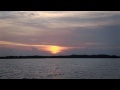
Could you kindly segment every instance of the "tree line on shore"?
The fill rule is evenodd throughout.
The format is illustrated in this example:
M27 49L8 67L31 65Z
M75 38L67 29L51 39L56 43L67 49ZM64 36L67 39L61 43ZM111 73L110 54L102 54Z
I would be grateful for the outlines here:
M98 55L65 55L51 56L41 56L37 55L31 56L10 56L0 57L0 59L20 59L24 58L22 59L27 58L120 58L120 56L114 55L110 55L100 54Z

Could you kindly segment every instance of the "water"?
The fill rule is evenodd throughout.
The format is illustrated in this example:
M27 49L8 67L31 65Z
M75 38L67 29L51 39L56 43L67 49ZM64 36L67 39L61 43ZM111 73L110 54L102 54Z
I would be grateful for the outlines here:
M59 59L55 58L53 59L0 59L0 79L120 79L120 59L88 59L83 58L75 59Z

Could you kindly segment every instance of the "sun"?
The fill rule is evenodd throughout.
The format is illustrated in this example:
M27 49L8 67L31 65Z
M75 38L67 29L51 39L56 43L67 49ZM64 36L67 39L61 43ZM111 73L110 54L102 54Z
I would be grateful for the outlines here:
M52 53L55 54L59 53L62 49L60 48L62 47L56 46L50 46L48 50Z
M39 47L37 46L39 50L41 50L49 52L53 54L57 54L67 49L70 49L67 47L60 46L52 45L46 45Z

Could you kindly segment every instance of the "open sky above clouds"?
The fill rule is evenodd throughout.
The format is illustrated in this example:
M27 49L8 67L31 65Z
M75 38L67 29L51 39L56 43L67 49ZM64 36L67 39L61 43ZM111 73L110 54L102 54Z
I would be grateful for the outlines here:
M51 51L54 48L58 49L57 55L70 54L111 54L120 55L120 11L0 11L0 56L17 55L53 55Z

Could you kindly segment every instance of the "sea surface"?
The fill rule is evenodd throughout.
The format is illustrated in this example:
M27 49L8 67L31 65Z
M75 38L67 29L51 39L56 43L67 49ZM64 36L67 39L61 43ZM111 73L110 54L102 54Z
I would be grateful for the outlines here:
M0 59L0 79L120 79L120 59L112 59L108 58L104 59L88 58L76 58L78 59L72 58L63 59L59 58L53 58L49 59Z

